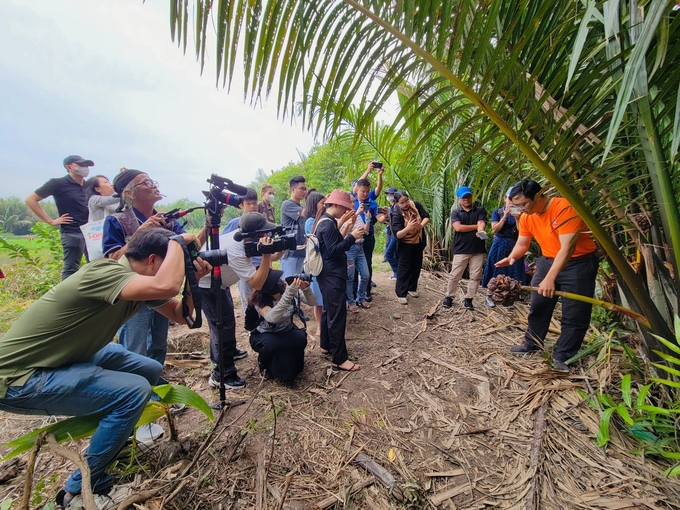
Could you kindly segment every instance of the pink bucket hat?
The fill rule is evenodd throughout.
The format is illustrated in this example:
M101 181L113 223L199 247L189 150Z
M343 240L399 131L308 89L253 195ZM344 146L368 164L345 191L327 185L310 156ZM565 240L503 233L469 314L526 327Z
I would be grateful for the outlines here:
M339 205L344 207L350 210L354 209L354 205L351 196L347 191L336 189L331 192L326 199L325 204L328 205Z

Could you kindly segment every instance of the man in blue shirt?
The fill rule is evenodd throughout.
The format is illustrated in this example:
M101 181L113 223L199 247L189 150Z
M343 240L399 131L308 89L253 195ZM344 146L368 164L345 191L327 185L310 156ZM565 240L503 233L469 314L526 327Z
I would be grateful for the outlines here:
M383 180L384 166L377 168L378 178L376 187L372 191L370 182L367 178L374 169L374 163L370 162L364 174L354 183L354 209L360 213L365 222L370 222L369 233L364 237L363 248L369 271L369 284L367 288L366 301L372 301L371 291L373 286L375 285L372 281L372 258L375 245L375 241L374 226L378 212L378 206L376 199L379 197L383 187ZM358 283L358 276L355 271L355 295Z

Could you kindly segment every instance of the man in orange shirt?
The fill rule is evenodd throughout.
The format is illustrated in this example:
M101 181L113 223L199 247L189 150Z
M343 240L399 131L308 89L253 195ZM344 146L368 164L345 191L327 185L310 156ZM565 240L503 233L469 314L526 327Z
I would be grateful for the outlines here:
M512 187L509 194L514 206L518 207L523 214L519 217L519 239L508 257L495 264L498 268L511 265L526 253L534 237L541 248L542 255L536 262L537 269L532 279L532 286L538 286L538 292L532 292L530 310L524 344L510 348L511 353L520 355L532 353L541 349L548 330L557 299L555 289L591 297L594 293L596 276L599 263L596 246L592 238L585 230L585 224L565 198L543 196L540 184L531 180L523 180ZM555 370L569 373L569 366L565 363L579 351L589 325L592 305L565 298L562 302L561 332L552 355Z

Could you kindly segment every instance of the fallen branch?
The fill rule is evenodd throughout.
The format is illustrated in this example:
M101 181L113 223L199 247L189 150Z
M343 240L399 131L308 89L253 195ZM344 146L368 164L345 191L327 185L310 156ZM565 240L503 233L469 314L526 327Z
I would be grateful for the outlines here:
M53 434L47 435L47 442L51 451L69 460L80 469L81 475L81 496L85 510L97 510L97 506L95 502L93 492L92 494L90 471L87 462L80 454L58 444Z
M293 479L294 475L290 474L287 474L285 480L285 484L284 486L282 495L280 500L277 506L277 510L282 510L290 485Z
M547 402L541 405L536 412L534 434L532 442L532 447L530 457L530 472L534 474L531 476L530 487L525 507L526 510L538 510L539 506L537 484L537 474L542 442L545 420L545 415L547 407Z
M334 505L339 501L344 501L340 496L333 495L317 503L313 506L313 510L324 510ZM348 491L345 491L345 493L351 494L355 493L372 484L375 483L375 479L372 475L364 480L356 483L352 485Z
M477 375L454 366L450 364L435 358L428 353L423 351L421 354L423 358L441 366L445 367L453 371L484 382L489 382L489 379L486 377Z
M360 453L355 456L354 461L356 462L373 474L383 485L389 489L391 495L393 495L397 500L402 501L404 500L403 492L399 487L395 479L391 473L364 454Z
M439 506L445 501L451 498L456 496L467 492L472 490L472 487L469 485L461 485L463 486L456 487L432 496L430 498L431 503L435 506Z
M29 506L32 489L33 475L39 451L45 439L46 432L42 431L38 436L32 448L29 456L24 484L24 490L21 502L19 506L20 510L29 510Z

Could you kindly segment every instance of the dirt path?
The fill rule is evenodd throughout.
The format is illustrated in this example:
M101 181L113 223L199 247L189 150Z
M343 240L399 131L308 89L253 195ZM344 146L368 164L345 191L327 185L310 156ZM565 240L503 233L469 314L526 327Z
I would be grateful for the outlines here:
M236 365L248 384L246 390L229 393L227 399L246 399L248 403L232 408L222 422L215 439L191 471L185 487L170 504L169 508L281 508L278 501L285 492L284 508L310 508L328 498L345 501L345 508L607 508L678 508L680 483L662 479L658 466L626 453L631 446L613 430L613 442L605 452L594 445L599 413L585 405L577 390L592 392L598 381L611 376L608 365L584 375L579 367L570 377L556 376L539 356L532 359L510 358L508 347L521 341L527 309L519 304L515 310L487 309L480 292L473 313L456 304L449 311L439 306L446 282L432 274L423 274L419 298L411 298L408 307L397 303L385 264L375 275L377 286L373 308L349 315L347 333L349 353L364 367L359 373L331 373L329 362L319 356L318 337L310 335L305 369L293 388L261 379L244 330L239 328L238 346L251 354ZM218 394L207 387L208 366L203 333L173 328L170 360L178 365L167 370L170 379L193 388L214 403ZM191 447L185 459L161 462L154 452L140 460L148 469L136 468L141 488L160 488L177 474L180 462L186 464L204 438L210 424L191 409L177 416L178 435ZM68 469L64 463L42 454L35 481L59 474L42 492L57 491ZM390 492L355 461L362 455L388 471L397 481ZM36 420L1 413L3 441L36 424ZM0 498L20 494L16 477L0 488ZM159 498L147 502L147 509L159 508ZM346 492L353 484L360 488L354 494ZM317 330L312 320L309 331Z

